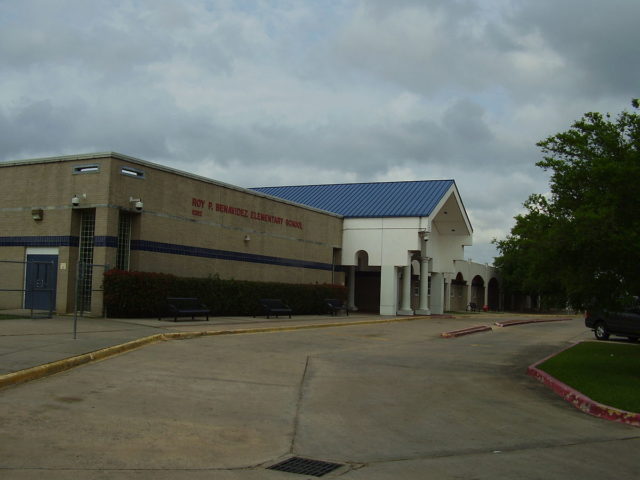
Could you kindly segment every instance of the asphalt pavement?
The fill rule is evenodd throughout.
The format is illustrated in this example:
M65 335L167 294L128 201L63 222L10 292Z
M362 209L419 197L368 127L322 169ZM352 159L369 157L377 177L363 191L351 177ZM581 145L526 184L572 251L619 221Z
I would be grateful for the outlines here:
M160 322L156 320L81 318L73 340L73 318L0 320L0 360L3 378L51 364L67 365L71 359L104 351L108 354L90 359L86 365L59 373L51 371L36 381L20 377L0 390L0 477L10 479L227 479L232 480L316 478L313 474L292 473L271 469L284 459L310 459L338 466L323 478L367 479L540 478L636 478L640 473L637 457L640 435L638 428L589 416L575 409L526 374L527 366L577 341L591 338L580 318L530 324L528 316L481 314L440 317L383 317L359 314L346 317L315 316L274 319L254 318L213 318L208 322ZM495 326L495 322L519 321L508 328ZM538 317L534 320L558 320L562 318ZM445 339L443 333L460 332Z

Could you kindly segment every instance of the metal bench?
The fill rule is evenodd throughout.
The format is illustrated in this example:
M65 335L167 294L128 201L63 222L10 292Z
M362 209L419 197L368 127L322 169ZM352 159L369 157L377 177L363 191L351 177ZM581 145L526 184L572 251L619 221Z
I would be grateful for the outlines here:
M262 308L268 319L270 318L270 315L275 315L277 319L279 314L287 314L290 319L293 310L280 299L260 299L259 302Z
M324 299L325 303L330 314L334 316L341 310L345 310L347 317L349 314L348 307L344 302L338 299Z
M191 317L191 320L195 320L195 316L205 316L207 321L209 321L210 310L206 305L202 304L198 298L186 297L169 297L165 300L167 301L166 317L174 317L174 321L178 321L178 318L183 317ZM164 315L160 315L158 320L162 319Z

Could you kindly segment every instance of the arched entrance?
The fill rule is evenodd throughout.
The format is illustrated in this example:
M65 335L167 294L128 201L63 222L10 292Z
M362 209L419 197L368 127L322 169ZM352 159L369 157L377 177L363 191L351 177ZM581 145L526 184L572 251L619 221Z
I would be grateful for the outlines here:
M355 292L354 300L358 310L364 312L379 313L380 309L380 267L375 267L369 266L368 254L365 250L361 250L356 253Z
M455 278L451 282L451 310L456 311L465 311L467 304L467 283L464 278L461 272L458 272Z
M470 302L475 303L478 308L482 308L485 304L484 299L485 290L484 279L480 275L476 275L472 280L471 287L471 295Z

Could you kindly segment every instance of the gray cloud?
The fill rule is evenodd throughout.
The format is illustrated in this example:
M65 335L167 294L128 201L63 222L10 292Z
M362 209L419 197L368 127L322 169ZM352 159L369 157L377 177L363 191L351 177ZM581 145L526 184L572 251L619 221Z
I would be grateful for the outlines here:
M246 2L147 0L59 0L55 2L25 1L0 3L0 160L113 150L245 186L326 182L455 178L475 227L476 245L468 253L476 260L491 261L489 239L507 233L513 218L529 194L546 190L547 176L533 165L541 156L534 143L568 126L583 113L591 110L618 111L637 95L640 3L633 0L592 1L448 0L360 0Z
M638 93L638 78L640 78L640 52L638 20L640 16L640 2L624 0L613 0L605 2L594 0L568 0L560 2L547 0L526 3L510 19L514 27L529 33L540 35L548 46L560 55L567 65L563 73L573 81L574 95L625 95L630 98Z

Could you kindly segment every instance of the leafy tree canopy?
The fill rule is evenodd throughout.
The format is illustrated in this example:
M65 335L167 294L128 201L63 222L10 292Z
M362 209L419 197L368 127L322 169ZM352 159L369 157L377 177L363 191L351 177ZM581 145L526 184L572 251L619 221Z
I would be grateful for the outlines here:
M518 292L541 295L556 302L568 300L574 307L612 307L630 296L640 294L640 113L624 111L613 118L609 114L587 113L569 129L539 142L544 157L536 165L551 173L549 195L532 194L524 204L527 213L515 217L515 225L505 240L495 241L500 254L495 264L502 269L506 287ZM640 102L634 99L632 105L637 111Z

